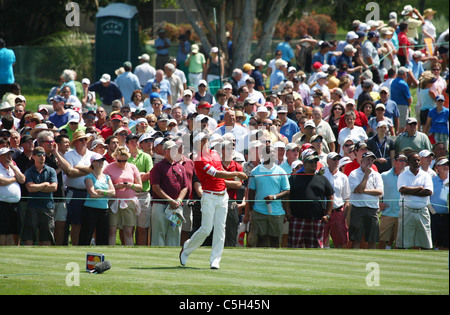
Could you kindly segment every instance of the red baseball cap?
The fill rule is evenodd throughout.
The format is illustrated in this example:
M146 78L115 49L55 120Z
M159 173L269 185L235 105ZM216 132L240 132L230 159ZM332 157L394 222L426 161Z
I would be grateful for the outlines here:
M323 64L319 62L315 62L313 65L313 68L318 69L322 67L323 65Z
M212 106L210 103L206 102L202 102L196 107L201 108L211 108Z
M308 143L306 143L301 146L301 150L302 152L311 147L312 147L312 144Z
M111 120L118 120L122 121L123 120L123 116L119 114L114 114L111 116Z
M274 109L272 108L274 108L274 104L271 102L266 102L264 106L267 107Z

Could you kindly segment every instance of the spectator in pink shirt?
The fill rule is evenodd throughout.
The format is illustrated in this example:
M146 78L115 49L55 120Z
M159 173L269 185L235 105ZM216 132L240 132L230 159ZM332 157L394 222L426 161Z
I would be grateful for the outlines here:
M109 219L110 228L109 237L109 245L115 245L116 239L117 226L123 226L124 245L133 245L133 228L136 223L136 214L140 214L140 205L135 193L142 190L142 183L140 174L136 166L126 161L131 156L126 147L118 147L112 156L117 160L105 167L104 173L111 177L116 192L114 203L110 206Z

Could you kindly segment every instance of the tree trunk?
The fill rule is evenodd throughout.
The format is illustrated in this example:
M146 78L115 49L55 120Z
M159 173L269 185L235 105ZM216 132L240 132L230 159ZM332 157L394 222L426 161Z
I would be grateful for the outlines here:
M271 48L273 36L275 30L275 26L278 21L280 16L287 4L289 0L280 0L272 2L270 13L267 17L263 24L262 33L259 39L258 44L251 58L252 63L257 58L265 59L265 57Z
M251 44L253 37L254 26L256 15L257 0L243 0L234 2L241 2L242 10L237 11L239 6L234 7L235 12L234 17L233 42L233 68L242 68L243 64L249 61L250 54Z
M195 18L189 9L184 0L179 0L178 2L183 10L188 20L194 29L195 33L199 36L201 43L205 51L209 52L211 48L211 44L208 39L202 28L198 25L196 20Z

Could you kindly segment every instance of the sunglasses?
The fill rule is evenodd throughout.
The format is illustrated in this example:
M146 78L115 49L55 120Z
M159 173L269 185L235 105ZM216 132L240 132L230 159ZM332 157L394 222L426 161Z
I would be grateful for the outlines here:
M46 154L42 152L39 152L34 155L41 157L42 156L46 156Z
M119 163L123 163L127 162L127 160L123 160L117 159L116 161Z

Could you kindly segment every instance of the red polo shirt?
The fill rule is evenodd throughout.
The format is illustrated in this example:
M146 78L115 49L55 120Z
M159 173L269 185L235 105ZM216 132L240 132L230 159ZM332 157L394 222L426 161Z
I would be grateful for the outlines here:
M406 47L412 46L411 45L409 41L405 32L400 32L398 35L398 40L399 46ZM405 49L401 48L400 48L397 53L397 55L408 57L408 49L406 49L406 56L405 53Z
M356 118L354 124L357 126L364 127L368 125L368 120L364 113L360 111L355 111ZM338 129L339 131L344 128L348 126L347 125L345 121L345 115L346 114L342 115L339 121Z
M357 161L356 159L352 162L344 166L344 171L343 173L347 176L354 170L360 167L360 165ZM375 171L378 172L378 169L374 163L371 168Z
M242 165L233 160L229 165L229 166L225 168L224 166L223 166L227 172L243 172L243 168ZM237 196L237 190L233 189L227 189L227 190L229 197L230 200L236 200ZM229 180L233 180L235 179L231 179Z
M206 153L202 152L202 154L198 156L194 159L195 170L199 180L202 185L202 189L204 190L220 192L226 190L225 180L223 179L214 177L216 171L223 171L220 155L215 151L210 150Z

